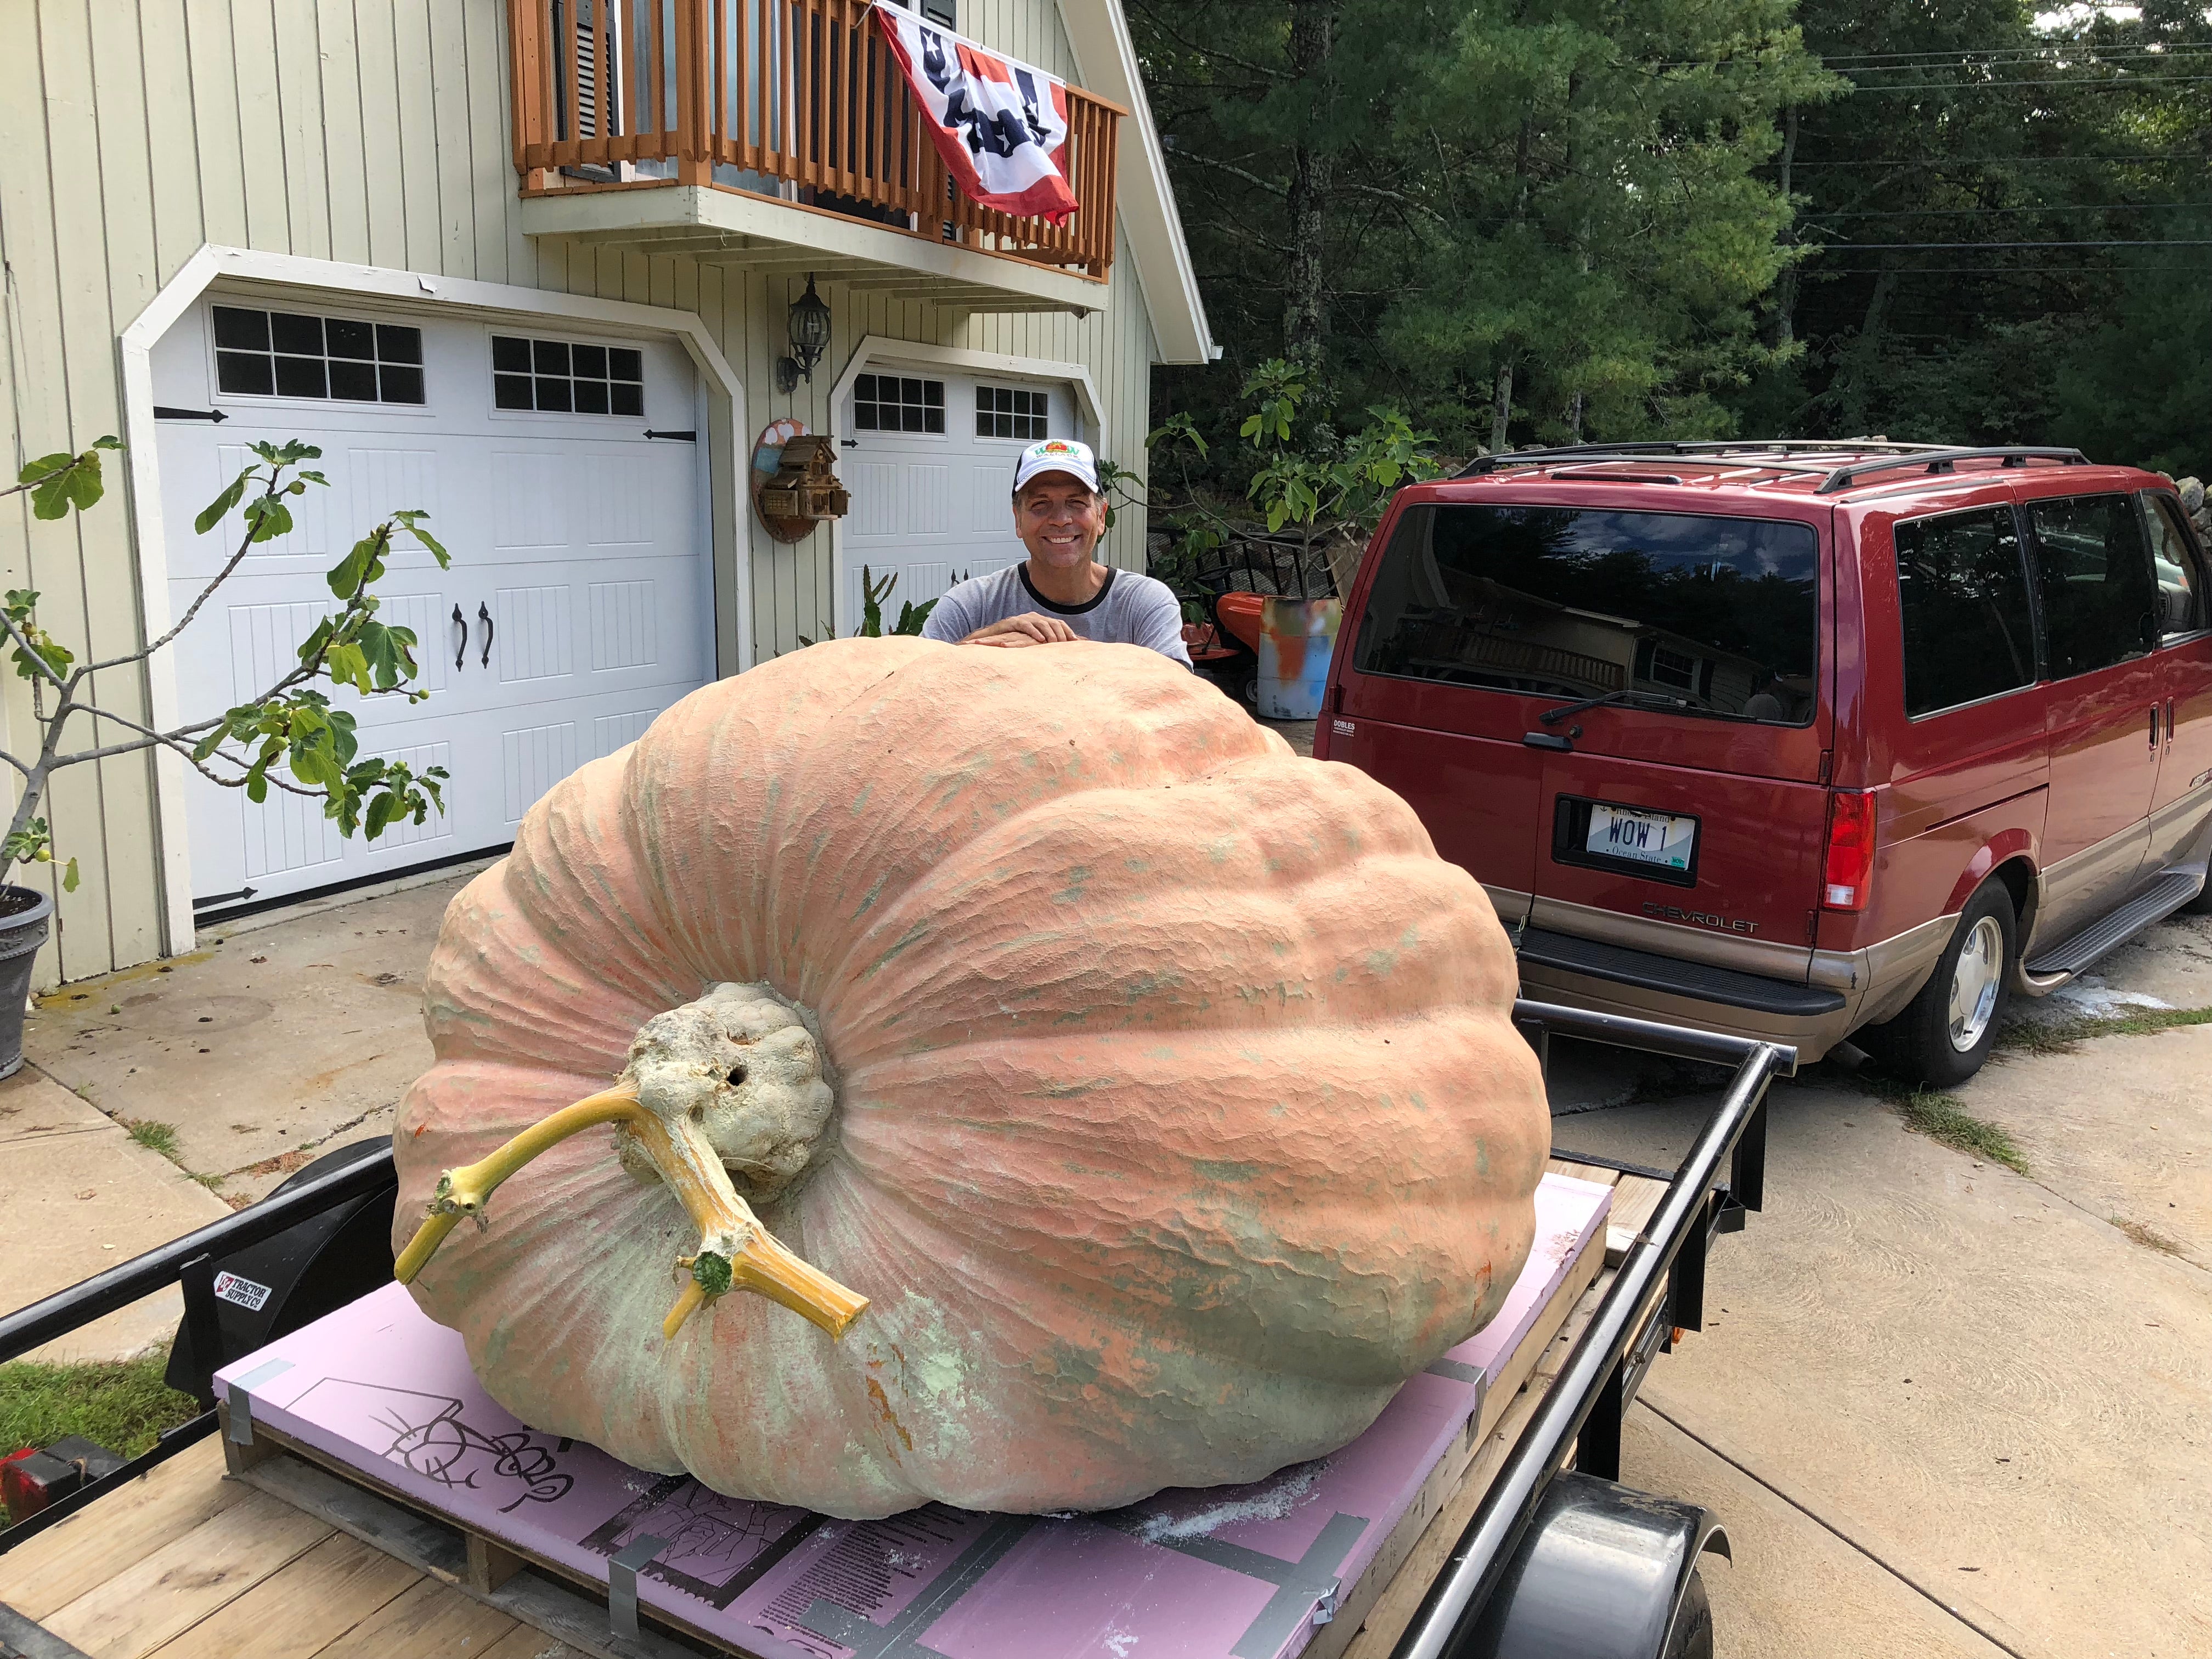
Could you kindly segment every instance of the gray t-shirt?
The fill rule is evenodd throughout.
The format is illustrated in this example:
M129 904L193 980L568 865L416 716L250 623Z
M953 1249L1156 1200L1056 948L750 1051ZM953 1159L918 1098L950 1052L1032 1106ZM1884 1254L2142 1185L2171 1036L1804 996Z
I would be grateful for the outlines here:
M1042 598L1030 586L1024 563L957 584L939 600L923 627L923 637L955 643L977 629L1018 614L1036 613L1061 619L1079 637L1097 641L1131 643L1149 647L1189 668L1190 659L1182 635L1181 606L1165 584L1151 577L1110 568L1104 586L1087 604L1066 606Z

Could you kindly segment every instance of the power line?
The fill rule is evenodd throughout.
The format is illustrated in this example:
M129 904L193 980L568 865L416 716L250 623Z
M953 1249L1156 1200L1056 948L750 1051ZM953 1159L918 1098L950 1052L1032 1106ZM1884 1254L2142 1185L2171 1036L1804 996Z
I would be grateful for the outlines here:
M1985 242L1966 241L1930 242L1842 242L1814 246L1871 251L1947 250L1972 248L1993 250L2051 248L2160 247L2212 247L2212 240L2180 240L2146 239L2139 240Z
M1940 216L1976 216L2018 214L2197 210L2212 209L2212 202L2079 204L2057 204L1990 208L1931 208L1875 210L1832 210L1808 209L1803 217L1821 219Z
M2035 164L2112 164L2166 161L2187 161L2201 165L2212 164L2212 156L2185 153L2166 153L2130 155L2037 155L1940 157L1915 160L1864 159L1795 161L1794 168L1891 167L1898 168ZM1772 167L1780 166L1778 159L1771 159L1758 165Z
M1989 82L1952 82L1870 86L1854 83L1853 94L1886 95L1901 93L1936 90L1957 91L1978 91L2009 88L2052 87L2105 89L2159 83L2193 83L2212 81L2212 75L2180 75L2173 76L2128 74L2124 76L2092 80L2086 77Z

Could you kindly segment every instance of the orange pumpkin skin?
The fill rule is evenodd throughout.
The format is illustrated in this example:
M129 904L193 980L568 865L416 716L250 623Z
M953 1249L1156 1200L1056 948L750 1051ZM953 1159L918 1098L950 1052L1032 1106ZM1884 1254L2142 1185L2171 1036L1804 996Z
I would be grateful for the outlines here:
M1440 858L1405 803L1352 768L1304 760L1205 683L1143 648L1084 643L1005 651L902 639L827 641L702 690L668 710L632 748L581 769L529 814L509 857L471 882L448 908L428 979L427 1019L438 1058L403 1102L396 1134L403 1243L440 1176L609 1081L643 1023L722 982L768 986L817 1016L837 1102L797 1184L754 1205L776 1238L872 1302L842 1341L758 1295L723 1296L664 1341L676 1257L696 1243L671 1190L625 1170L605 1128L567 1139L501 1187L482 1228L462 1226L411 1287L429 1316L459 1330L489 1391L524 1421L730 1493L866 1518L934 1501L1000 1512L1115 1507L1164 1487L1247 1481L1338 1447L1364 1430L1401 1384L1493 1315L1527 1256L1549 1125L1538 1067L1510 1023L1514 957L1479 884Z

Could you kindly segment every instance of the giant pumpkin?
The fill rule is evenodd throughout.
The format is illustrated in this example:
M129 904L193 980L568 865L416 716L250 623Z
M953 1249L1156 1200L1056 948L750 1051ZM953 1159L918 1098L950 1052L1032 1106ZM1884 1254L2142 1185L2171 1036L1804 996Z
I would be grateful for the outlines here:
M891 639L823 642L690 695L626 750L580 769L528 814L513 850L450 905L427 980L435 1063L406 1096L397 1127L401 1272L429 1315L459 1331L488 1391L526 1422L732 1494L871 1517L934 1501L1008 1512L1114 1507L1164 1487L1249 1481L1356 1437L1402 1383L1494 1313L1527 1255L1548 1126L1537 1066L1510 1022L1514 958L1479 884L1437 854L1407 805L1351 767L1305 761L1206 684L1141 647L1083 643L1002 650Z

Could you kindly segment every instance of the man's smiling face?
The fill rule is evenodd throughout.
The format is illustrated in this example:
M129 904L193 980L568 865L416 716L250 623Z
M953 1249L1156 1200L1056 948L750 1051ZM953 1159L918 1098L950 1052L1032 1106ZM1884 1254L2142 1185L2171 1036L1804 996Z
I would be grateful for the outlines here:
M1105 526L1106 501L1079 479L1066 473L1044 472L1030 479L1015 494L1013 509L1017 534L1032 558L1043 566L1058 570L1075 569L1089 563Z

